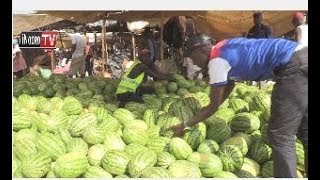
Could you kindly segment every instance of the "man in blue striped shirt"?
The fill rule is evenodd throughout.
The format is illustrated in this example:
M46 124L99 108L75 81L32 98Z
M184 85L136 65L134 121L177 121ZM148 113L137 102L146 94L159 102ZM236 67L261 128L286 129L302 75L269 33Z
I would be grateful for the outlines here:
M186 124L182 124L172 127L176 135L182 135L184 130L185 126L191 127L199 122L203 121L215 113L218 108L229 95L233 88L235 81L259 81L272 78L276 81L272 95L271 116L268 125L268 138L272 146L273 151L274 171L274 177L279 178L293 178L297 177L296 170L295 135L299 138L303 144L305 149L305 164L306 172L308 172L308 106L308 47L300 48L298 43L283 39L254 39L236 38L223 40L214 46L207 44L202 35L197 35L190 38L187 44L187 56L191 58L197 66L208 69L210 85L212 86L210 96L211 101L209 105L205 107L195 116L189 120Z

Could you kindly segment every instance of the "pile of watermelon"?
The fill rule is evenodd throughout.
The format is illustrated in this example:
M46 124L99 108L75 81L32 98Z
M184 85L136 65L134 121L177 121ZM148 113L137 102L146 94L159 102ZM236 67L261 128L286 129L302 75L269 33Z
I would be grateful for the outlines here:
M100 79L90 79L74 80L55 77L47 82L37 78L33 79L28 78L15 82L14 89L16 93L12 99L13 109L13 140L12 171L13 177L34 178L46 177L51 178L110 178L114 177L123 178L222 178L273 177L273 171L272 152L266 136L266 131L270 114L270 92L271 86L261 90L255 87L239 83L229 97L215 114L203 122L188 129L182 137L173 137L173 132L167 129L172 126L186 121L196 114L209 103L209 88L204 81L197 80L193 81L187 80L180 76L175 74L175 82L158 81L151 84L157 88L155 94L142 95L144 103L130 102L123 108L117 108L113 99L104 99L102 103L95 103L92 97L99 95L103 96L108 90L108 97L114 96L114 84ZM82 92L97 90L96 95L89 97L91 103L85 104L78 93L72 94L67 93L72 89L64 88L68 95L58 96L49 96L45 94L48 88L57 85L63 86L67 84L77 84L78 89ZM304 176L304 151L301 143L297 140L296 144L297 162L297 171L299 178ZM32 83L37 84L36 88L45 91L29 92ZM96 85L96 89L91 88L92 81Z

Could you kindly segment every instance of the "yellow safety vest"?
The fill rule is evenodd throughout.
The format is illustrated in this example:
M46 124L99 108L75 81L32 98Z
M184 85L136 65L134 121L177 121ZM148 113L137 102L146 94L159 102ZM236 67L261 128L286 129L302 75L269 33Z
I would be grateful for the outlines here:
M138 62L137 60L128 70L124 75L122 79L118 85L116 92L117 96L118 94L129 93L135 93L137 89L142 82L144 78L145 74L143 71L139 76L138 76L134 79L129 78L128 76L132 70L136 65L140 64L139 60Z

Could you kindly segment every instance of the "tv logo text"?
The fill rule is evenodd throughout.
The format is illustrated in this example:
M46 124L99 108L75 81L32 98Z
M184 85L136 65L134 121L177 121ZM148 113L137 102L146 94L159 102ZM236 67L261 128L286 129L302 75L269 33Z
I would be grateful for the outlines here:
M54 49L56 45L57 39L57 32L51 31L33 31L29 32L22 32L19 39L19 44L20 48L37 48L50 49Z

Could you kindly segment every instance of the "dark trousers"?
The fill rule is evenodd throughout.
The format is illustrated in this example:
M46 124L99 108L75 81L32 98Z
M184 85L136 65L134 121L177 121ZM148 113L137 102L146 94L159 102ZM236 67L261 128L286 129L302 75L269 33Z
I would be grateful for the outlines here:
M285 67L274 71L276 78L276 82L272 94L271 116L268 128L268 138L273 150L274 172L274 178L297 178L296 167L295 136L303 143L305 154L305 170L308 177L308 48L304 48L303 50L297 51L291 59L289 64Z
M118 107L120 108L122 108L124 107L126 103L131 101L143 103L142 96L144 94L152 94L154 92L154 88L150 86L141 86L137 89L136 93L126 93L118 94L117 96L117 100L121 102L119 103Z
M91 59L92 57L93 56L90 55L86 56L85 63L85 68L88 73L89 76L92 76L93 66L93 60Z

